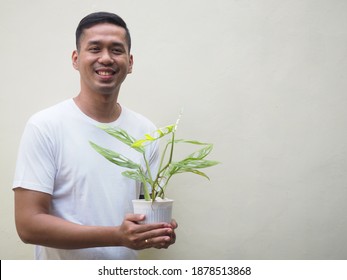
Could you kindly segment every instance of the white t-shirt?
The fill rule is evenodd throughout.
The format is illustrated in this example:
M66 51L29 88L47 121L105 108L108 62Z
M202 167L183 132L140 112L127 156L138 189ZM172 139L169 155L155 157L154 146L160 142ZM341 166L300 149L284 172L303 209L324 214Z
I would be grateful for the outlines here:
M141 191L141 184L120 174L124 169L108 161L91 147L89 141L127 156L135 162L141 162L144 167L143 155L130 148L97 127L100 123L88 117L78 107L72 98L33 115L30 119L25 128L21 141L13 186L47 193L52 195L52 214L74 223L85 225L116 226L121 224L126 213L132 213L131 200L138 198ZM69 250L55 249L36 245L35 254L36 259L136 259L137 255L136 251L123 247L104 247ZM152 122L141 115L123 107L121 114L116 121L107 125L125 129L128 133L137 139L143 138L144 134L152 132L156 129ZM153 169L156 173L158 166L158 145L148 146L147 152Z

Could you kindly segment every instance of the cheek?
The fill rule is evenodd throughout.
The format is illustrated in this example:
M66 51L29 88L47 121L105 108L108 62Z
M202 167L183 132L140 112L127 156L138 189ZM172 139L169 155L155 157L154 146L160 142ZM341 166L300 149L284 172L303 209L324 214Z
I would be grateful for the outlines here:
M93 70L93 62L87 59L82 59L84 60L80 60L76 62L76 69L80 72L86 73L94 71Z

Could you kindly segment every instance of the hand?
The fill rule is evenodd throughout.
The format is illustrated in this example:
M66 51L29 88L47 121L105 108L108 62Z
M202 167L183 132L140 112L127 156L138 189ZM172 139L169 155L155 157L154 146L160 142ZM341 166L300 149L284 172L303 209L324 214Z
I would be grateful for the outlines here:
M175 242L175 235L174 230L177 226L177 222L173 221L169 224L165 223L145 224L139 224L137 223L145 219L145 215L133 214L127 214L120 228L121 237L123 246L133 249L137 250L154 247L159 249L162 248L167 248Z
M155 248L160 249L164 248L167 249L168 247L176 242L176 235L174 230L178 227L178 226L177 222L173 219L170 224L171 229L172 227L172 232L168 235L170 238L170 242L169 242L166 244L162 244L162 246L152 246Z
M170 224L172 228L172 233L170 235L171 240L170 245L174 244L176 241L176 235L175 230L178 226L177 222L175 221L177 220L172 219L171 223Z

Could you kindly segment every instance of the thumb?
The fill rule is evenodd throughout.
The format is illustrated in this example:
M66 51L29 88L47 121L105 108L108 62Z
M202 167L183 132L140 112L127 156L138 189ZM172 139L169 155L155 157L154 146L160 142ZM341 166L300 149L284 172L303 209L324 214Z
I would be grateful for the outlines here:
M125 216L125 220L131 221L134 222L139 222L144 220L145 219L145 215L141 214L128 214Z

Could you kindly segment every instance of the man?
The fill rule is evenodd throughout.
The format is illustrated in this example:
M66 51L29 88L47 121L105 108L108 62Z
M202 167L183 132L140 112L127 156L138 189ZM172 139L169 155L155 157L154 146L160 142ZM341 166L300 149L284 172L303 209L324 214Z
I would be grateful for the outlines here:
M144 215L128 214L132 211L131 200L139 197L142 185L121 175L122 170L106 160L91 148L89 141L95 142L105 147L124 153L135 161L141 160L140 154L131 151L123 144L115 140L96 126L102 122L125 129L132 135L139 138L155 129L154 125L146 118L120 105L117 101L121 86L127 75L132 72L133 57L130 53L131 45L130 34L125 22L115 14L101 12L91 14L82 19L76 31L76 49L72 55L73 67L80 72L80 92L75 98L67 100L40 112L31 117L26 126L21 142L13 187L15 194L15 217L18 234L25 243L36 244L35 255L37 259L133 259L137 257L136 250L147 248L166 248L175 242L175 234L176 222L145 225L138 223L144 219ZM158 164L158 146L153 146L148 151L151 162L151 168L156 169Z

